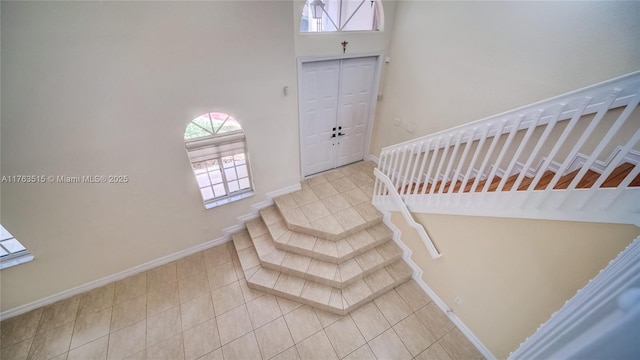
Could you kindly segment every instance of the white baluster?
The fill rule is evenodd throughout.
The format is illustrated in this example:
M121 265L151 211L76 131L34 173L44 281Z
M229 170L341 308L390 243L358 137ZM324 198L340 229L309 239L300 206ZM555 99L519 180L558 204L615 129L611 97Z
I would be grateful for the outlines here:
M484 159L470 191L471 193L475 192L481 177L487 164L488 163L495 148L498 142L503 130L506 123L506 120L501 121L498 129L493 137L493 138L488 151Z
M539 139L520 172L516 180L512 186L511 191L517 191L517 187L521 183L538 153L546 141L551 132L555 126L566 105L565 103L559 105L555 112L551 121L547 125L543 133ZM500 183L496 191L502 191L507 179L510 175L515 164L520 155L519 151L514 157L508 168L505 176Z
M451 170L457 154L464 132L461 131L457 137L455 143L454 148L443 177L442 184L439 190L439 194L442 194L445 186L445 182L451 181L449 188L449 190L455 186L455 179L452 178L449 180Z
M440 144L442 137L438 137L430 160L428 170L425 178L424 185L422 191L422 195L425 195L426 193L427 186L429 181L431 181L431 187L432 189L435 185L435 180L430 179L432 171L433 168L436 160L437 160Z
M464 145L465 147L457 167L453 176L452 181L457 182L461 171L467 156L470 149L475 135L478 128L473 128L469 137ZM455 186L450 186L448 193L451 194ZM462 186L458 192L462 193L464 189ZM463 186L464 184L460 185Z

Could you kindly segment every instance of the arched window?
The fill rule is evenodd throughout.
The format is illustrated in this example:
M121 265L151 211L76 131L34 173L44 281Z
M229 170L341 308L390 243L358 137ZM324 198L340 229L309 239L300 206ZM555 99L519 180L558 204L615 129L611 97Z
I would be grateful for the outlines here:
M238 121L228 114L216 112L211 112L199 116L191 121L186 128L184 135L185 146L202 197L206 208L217 206L252 195L252 184L246 148L245 135Z
M300 32L322 32L345 31L375 31L382 30L383 22L383 18L382 5L380 0L307 0L302 12L300 24Z

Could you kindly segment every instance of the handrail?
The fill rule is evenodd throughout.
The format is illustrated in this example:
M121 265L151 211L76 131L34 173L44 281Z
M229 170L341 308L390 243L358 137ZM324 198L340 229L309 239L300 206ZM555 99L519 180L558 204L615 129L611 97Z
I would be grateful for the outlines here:
M640 159L637 155L640 144L640 129L636 126L640 101L640 70L633 73L546 100L433 134L383 148L380 154L377 169L388 178L387 192L375 194L374 205L379 206L388 198L400 199L402 206L414 212L565 220L574 221L592 221L639 224L637 214L640 210L640 188L636 178L640 170ZM618 152L605 167L598 167L599 159L606 156L614 147Z
M394 200L400 207L400 211L407 222L412 228L416 230L423 242L432 258L436 259L442 256L438 251L425 229L421 224L417 223L402 200L397 192L392 190L394 186L390 179L377 168L373 170L377 180L382 181L386 188L391 190L388 191ZM377 189L380 188L379 184L373 188Z

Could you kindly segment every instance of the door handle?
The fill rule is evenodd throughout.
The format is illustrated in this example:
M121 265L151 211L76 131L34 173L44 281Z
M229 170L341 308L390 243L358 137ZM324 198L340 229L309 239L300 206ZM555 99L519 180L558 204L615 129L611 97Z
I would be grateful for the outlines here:
M347 134L344 134L340 132L339 131L338 136L343 136Z

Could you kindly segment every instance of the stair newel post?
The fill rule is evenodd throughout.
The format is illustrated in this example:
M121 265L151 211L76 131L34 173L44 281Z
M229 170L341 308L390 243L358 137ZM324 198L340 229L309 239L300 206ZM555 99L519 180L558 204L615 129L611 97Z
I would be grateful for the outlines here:
M546 189L552 190L556 185L574 159L586 141L608 111L620 92L622 90L617 88L611 91L606 101L602 103L595 117L584 131L578 141L577 141L548 185ZM547 198L543 198L539 205L543 203ZM558 207L562 204L555 204L554 207Z
M535 146L521 170L510 191L516 191L517 187L523 180L530 168L537 155L551 133L555 126L567 103L561 103L553 114L552 119L547 124L543 133L537 142ZM511 176L511 172L516 163L517 157L515 157L509 167L505 176L498 187L497 191L502 191L504 184L506 181L507 177Z
M470 149L476 133L477 129L475 126L471 131L469 136L464 144L464 149L453 176L452 179L455 185L459 179L460 173L468 155ZM455 186L450 186L448 193L452 195ZM459 192L463 192L462 183L460 189L459 187ZM461 140L464 136L464 130L461 134ZM460 198L458 196L458 201Z
M581 168L576 176L569 185L567 195L564 196L562 203L557 206L559 206L565 202L570 191L575 189L582 178L591 167L602 151L610 142L615 135L626 121L630 115L636 108L640 100L640 91L636 91L636 94L633 99L625 108L604 136L595 149ZM635 143L633 136L627 144L630 149L631 145L628 143ZM608 164L613 169L618 165L613 163ZM637 135L640 130L635 134Z
M497 130L494 135L486 155L477 174L476 175L475 180L470 191L471 193L475 192L481 177L482 177L485 169L498 142L501 135L506 124L507 120L506 119L501 121Z
M440 144L442 137L440 137L442 136L438 137L435 143L433 154L430 159L429 164L428 170L426 175L422 191L421 195L422 193L423 197L426 193L429 181L430 183L431 181L431 186L429 187L433 188L435 180L431 179L431 175L434 165L435 162L438 156Z

